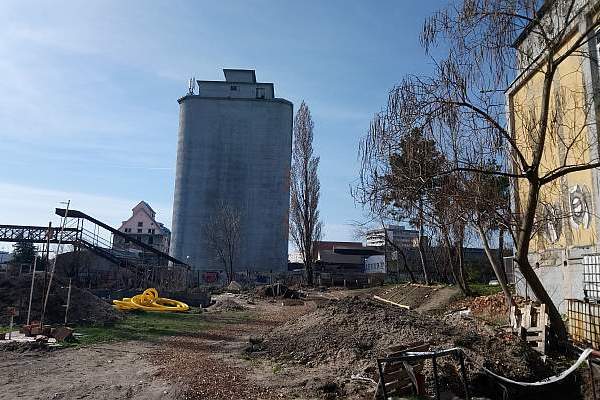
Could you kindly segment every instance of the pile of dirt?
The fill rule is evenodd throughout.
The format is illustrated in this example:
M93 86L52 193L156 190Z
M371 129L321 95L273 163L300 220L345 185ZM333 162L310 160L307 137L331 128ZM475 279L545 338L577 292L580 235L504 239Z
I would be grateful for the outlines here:
M121 314L114 310L111 305L86 290L73 286L71 290L70 306L68 314L68 323L87 324L103 324L113 322L121 318ZM31 274L24 274L20 277L0 278L0 308L2 312L8 307L16 307L20 315L15 319L15 323L21 324L26 322L31 284ZM45 323L63 323L64 319L68 293L68 283L59 278L54 277L45 315ZM31 320L39 320L44 300L44 280L42 274L36 274L33 296L31 315ZM3 324L7 321L1 320L0 323Z
M485 296L471 297L461 299L454 302L448 307L453 311L470 309L473 314L478 315L495 315L507 317L509 308L504 295L502 291L495 294ZM517 296L512 296L518 306L522 306L525 302L524 298Z
M274 329L266 338L262 346L269 356L282 362L303 364L309 367L327 366L326 370L331 372L331 379L338 380L339 386L344 385L339 380L341 374L347 378L352 374L358 374L378 380L375 359L385 355L388 348L393 345L409 344L422 341L430 343L432 349L444 349L456 346L464 348L467 358L467 368L471 377L479 374L483 365L499 374L518 380L535 381L554 374L549 364L544 364L536 352L510 335L497 336L494 331L482 324L453 315L438 318L363 298L351 297L339 301L329 301L314 311ZM442 381L446 365L456 361L441 361Z
M250 306L254 304L254 303L249 295L241 294L223 293L225 294L221 294L213 296L214 304L207 309L212 312L242 311L251 308Z

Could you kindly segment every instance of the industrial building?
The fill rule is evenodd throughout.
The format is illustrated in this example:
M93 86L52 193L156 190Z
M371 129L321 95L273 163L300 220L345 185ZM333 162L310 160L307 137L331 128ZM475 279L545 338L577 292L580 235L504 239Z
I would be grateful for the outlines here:
M274 96L274 84L257 82L254 70L224 69L225 81L202 81L192 82L189 93L178 100L180 107L171 250L172 256L185 260L196 270L211 271L223 270L224 266L213 246L208 243L206 231L223 205L237 211L240 217L239 242L236 250L234 266L235 271L285 271L287 267L289 196L289 181L291 158L293 107L291 102ZM199 86L196 94L195 83Z
M368 231L366 235L366 246L383 247L386 243L385 239L387 234L388 239L398 246L407 248L418 247L419 233L417 230L407 229L401 225L386 225L385 228L381 228Z
M156 212L152 209L148 203L144 201L140 201L132 210L132 215L128 220L124 221L118 230L130 236L134 237L138 240L151 246L162 252L168 253L171 233L164 225L156 220ZM129 241L125 237L115 236L113 240L113 248L120 249L124 249L128 250L136 247Z

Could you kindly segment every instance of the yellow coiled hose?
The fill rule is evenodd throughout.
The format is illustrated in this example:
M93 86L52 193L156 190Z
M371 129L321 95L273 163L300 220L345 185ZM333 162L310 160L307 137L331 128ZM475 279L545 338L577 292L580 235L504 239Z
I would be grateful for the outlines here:
M136 295L131 298L124 298L121 300L113 300L113 306L120 311L139 310L147 311L170 312L184 312L189 310L189 306L183 302L166 298L158 297L158 291L154 288L148 288L141 294Z

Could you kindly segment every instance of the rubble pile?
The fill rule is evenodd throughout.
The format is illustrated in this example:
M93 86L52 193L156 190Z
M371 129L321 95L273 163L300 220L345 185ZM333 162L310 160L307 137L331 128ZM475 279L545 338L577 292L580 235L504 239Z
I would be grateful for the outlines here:
M508 312L508 306L504 294L501 292L491 295L465 298L454 302L451 306L452 310L470 309L475 314L506 315ZM523 303L523 299L517 296L513 298L519 305Z
M243 293L239 294L229 293L225 293L212 296L214 304L211 305L208 309L209 311L214 312L244 311L251 308L255 304L251 295Z
M269 356L281 362L295 363L313 367L326 365L334 377L355 374L376 379L375 359L385 355L389 346L419 342L429 342L432 350L458 346L464 349L467 357L467 368L472 376L479 374L482 365L499 374L513 379L534 381L554 374L550 364L544 364L536 352L510 335L497 336L492 329L456 315L436 317L361 298L351 297L338 301L329 301L314 311L274 329L266 338L262 346Z

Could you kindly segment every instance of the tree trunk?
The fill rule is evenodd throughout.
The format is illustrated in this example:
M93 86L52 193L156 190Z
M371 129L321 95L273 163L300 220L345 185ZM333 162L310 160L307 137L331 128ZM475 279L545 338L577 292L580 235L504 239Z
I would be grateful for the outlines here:
M500 269L502 275L505 282L508 284L508 279L505 268L504 257L504 237L505 231L504 227L500 224L499 231L498 250L497 254L498 260L498 264L501 268Z
M312 263L308 263L308 261L305 265L305 269L307 281L307 285L310 287L312 287L314 283L313 274L313 268Z
M384 225L383 225L385 241L386 245L386 249L388 248L388 244L390 245L402 256L404 268L406 270L410 277L412 283L416 283L416 279L412 271L409 269L405 254L401 247L400 247L390 240L387 234L387 231ZM399 273L399 265L398 267L398 275Z
M434 280L438 282L443 281L443 279L440 267L439 268L437 257L436 257L434 249L430 246L428 246L430 257L436 276Z
M402 256L404 268L407 272L409 275L412 284L417 282L415 277L412 271L409 269L405 254L403 250L401 249L397 249L397 252Z
M426 260L424 252L423 239L424 229L423 222L422 199L421 203L419 219L419 229L418 248L425 284L429 286L430 282L427 269Z
M468 285L468 280L465 275L464 264L464 254L463 247L464 241L462 233L459 240L455 246L457 254L457 259L459 275L464 289L464 293L468 296L472 294Z
M502 264L499 265L490 248L489 243L486 233L478 222L476 227L483 244L486 255L499 282L505 297L507 304L509 307L515 304L513 297L510 291L506 280L506 276L503 272Z
M452 276L463 296L469 296L466 290L463 286L456 272L456 270L452 255L451 248L451 244L447 233L443 233L444 240L445 246L447 252L448 262L449 263Z
M517 252L515 259L522 274L538 301L546 305L550 321L550 329L556 336L557 342L566 343L568 336L567 329L557 308L532 267L529 261L528 257L530 241L533 229L536 209L539 196L540 186L530 181L526 207L522 215L526 216L521 223L519 234L516 245Z

